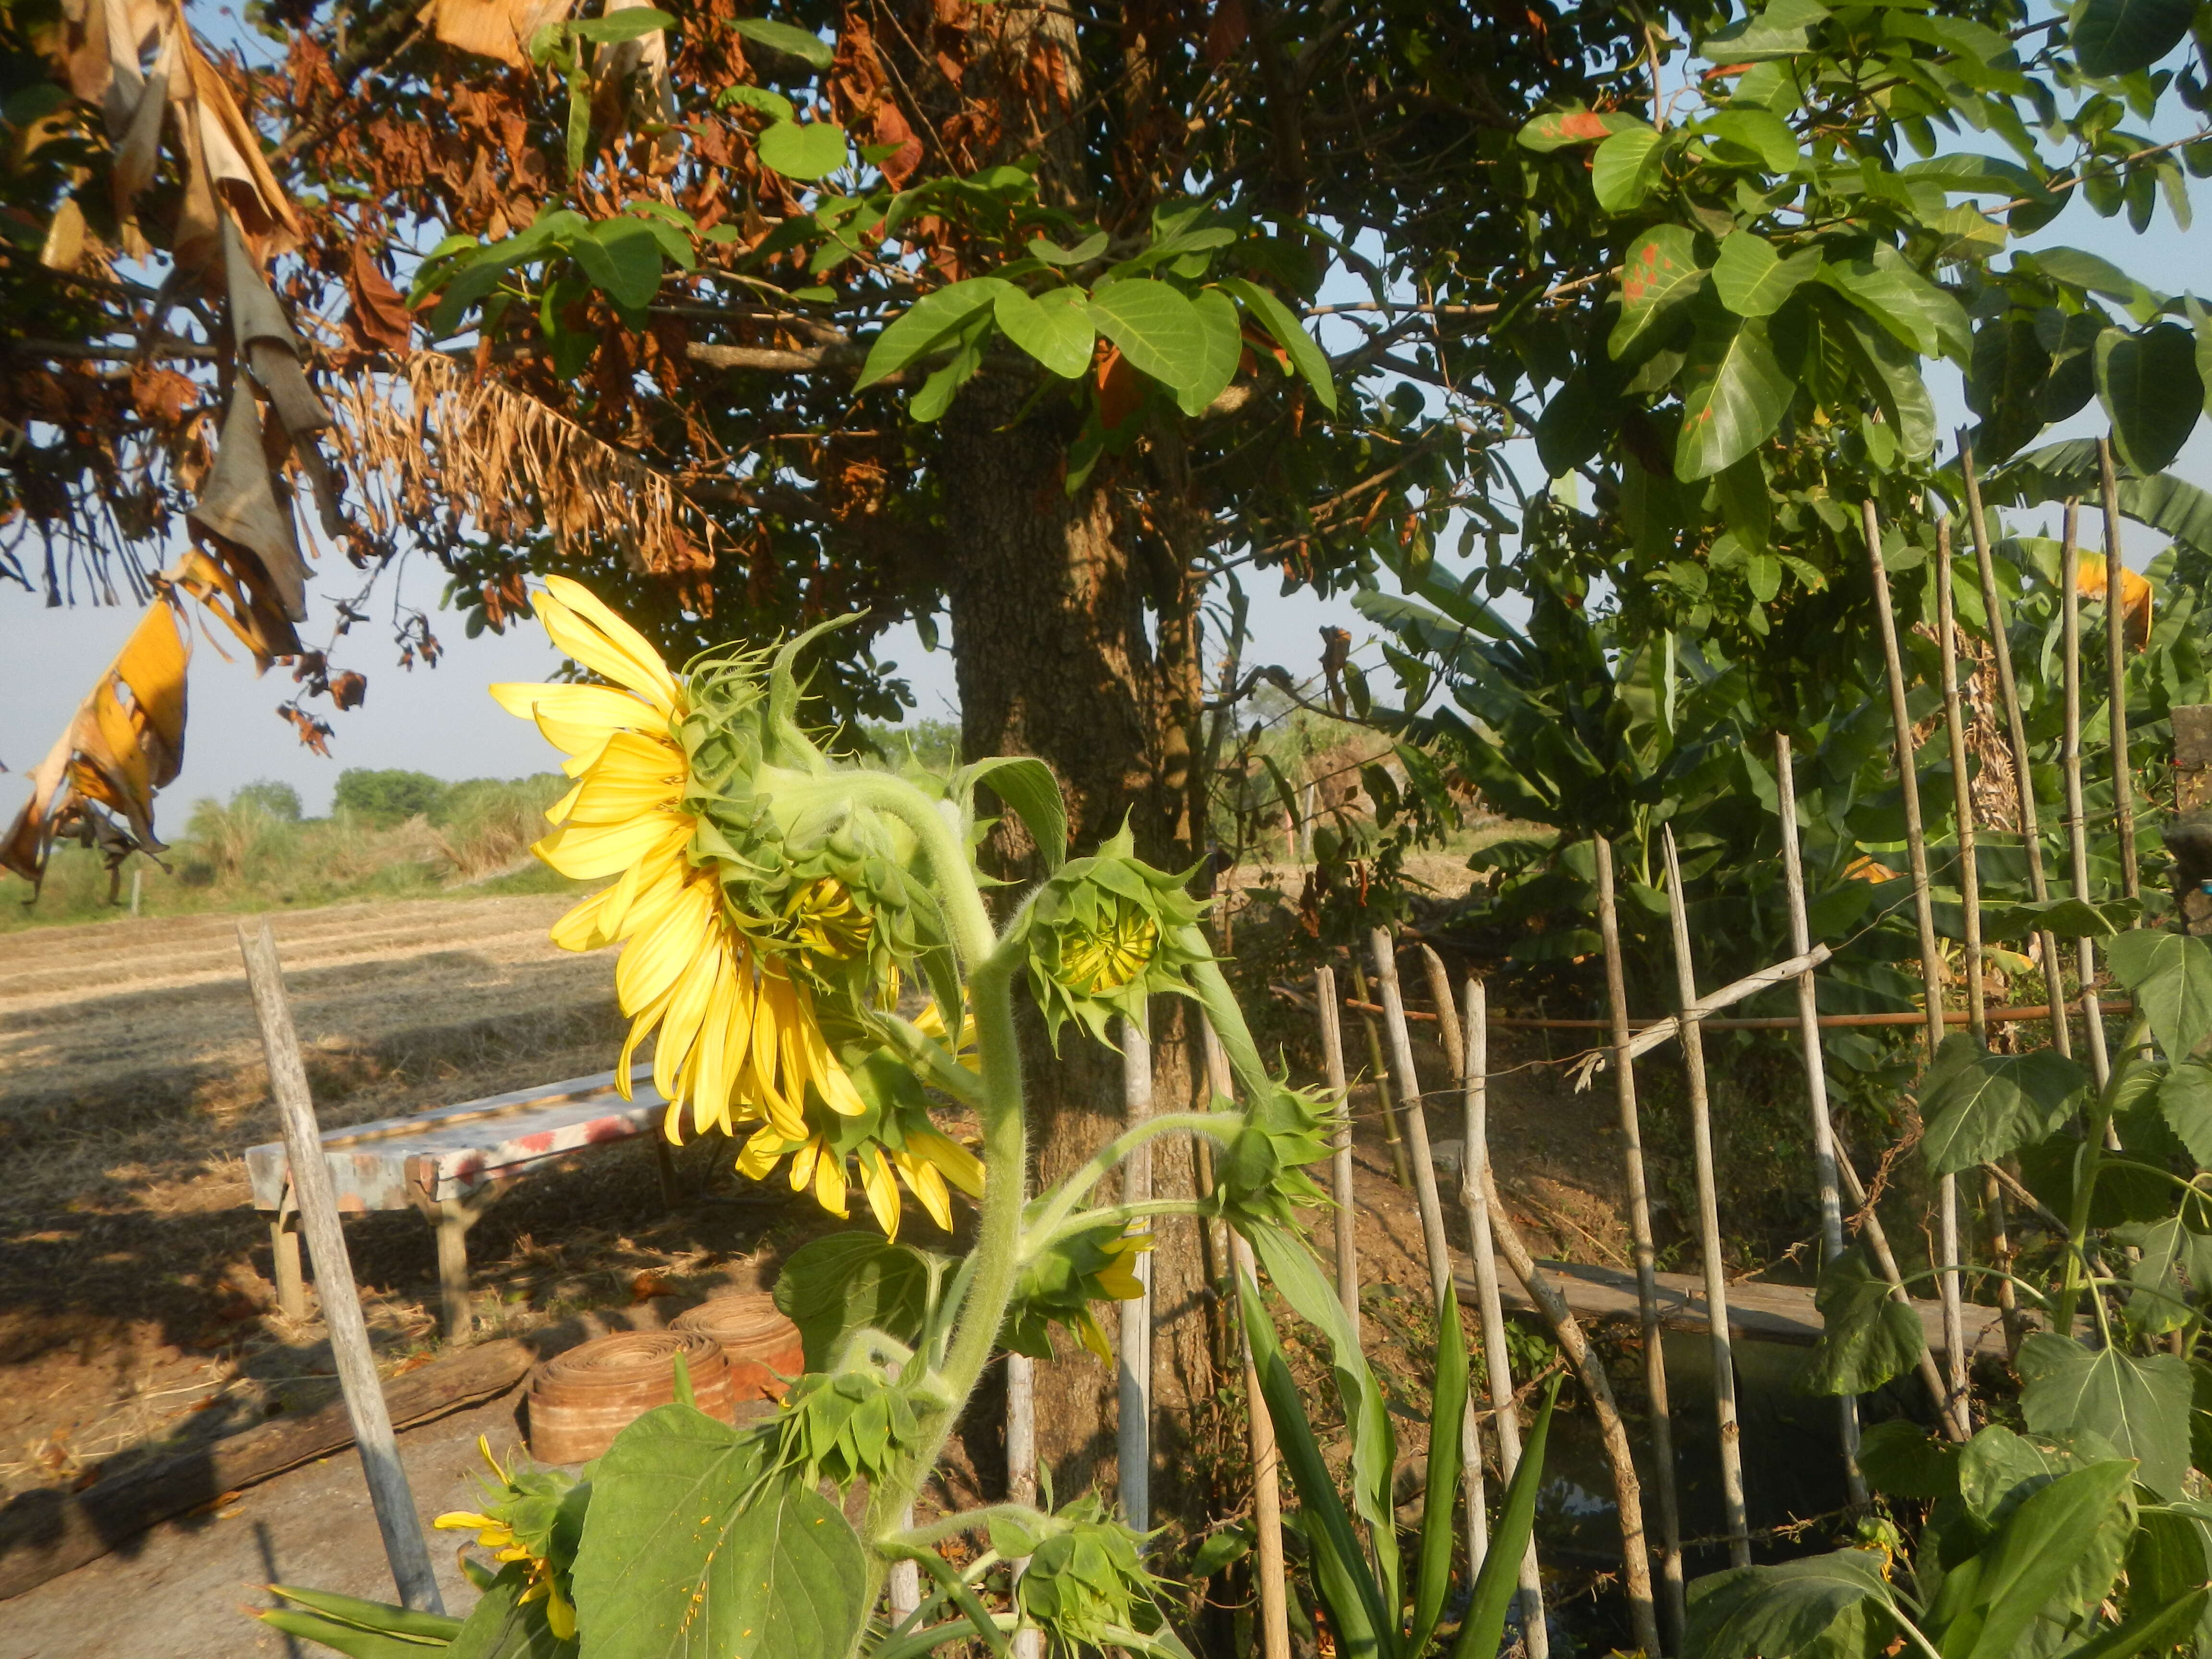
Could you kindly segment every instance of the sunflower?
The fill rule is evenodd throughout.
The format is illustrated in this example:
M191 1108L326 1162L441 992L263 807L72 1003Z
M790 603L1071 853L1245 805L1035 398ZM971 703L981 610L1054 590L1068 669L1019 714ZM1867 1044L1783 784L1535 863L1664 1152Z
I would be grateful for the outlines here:
M543 1597L547 1601L547 1626L558 1641L572 1640L577 1629L575 1611L562 1583L567 1572L550 1558L551 1542L550 1517L544 1514L544 1494L532 1489L546 1479L541 1475L519 1479L500 1466L485 1437L479 1435L478 1449L500 1488L496 1515L460 1510L439 1515L432 1523L437 1529L474 1531L478 1546L492 1553L498 1564L529 1563L528 1583L517 1601L523 1605ZM518 1534L514 1511L533 1510L541 1523L526 1540Z
M672 673L648 641L578 583L556 574L535 605L556 645L611 684L498 684L490 690L509 712L528 717L569 757L563 769L575 784L547 813L557 827L532 849L556 871L576 879L617 878L556 923L553 942L575 951L622 945L615 975L619 1006L632 1022L616 1066L617 1086L629 1098L633 1059L644 1038L657 1032L651 1078L671 1108L663 1122L671 1141L681 1141L686 1111L696 1132L763 1123L738 1167L757 1179L789 1152L795 1189L811 1188L825 1208L844 1217L849 1156L877 1216L895 1233L899 1206L894 1170L941 1224L951 1225L946 1179L972 1194L980 1190L979 1165L963 1149L922 1125L890 1127L862 1096L823 1029L817 999L854 1000L854 987L873 977L895 1003L898 980L894 961L870 967L880 930L851 887L833 875L793 873L786 891L761 878L781 875L732 850L726 826L712 822L734 781L724 766L702 777L692 757L729 746L698 733L723 710L757 708L757 657L720 660L687 683Z
M787 1155L789 1183L795 1193L811 1188L821 1206L843 1219L849 1216L847 1162L851 1158L869 1208L889 1237L896 1239L903 1212L899 1188L902 1182L942 1230L951 1229L951 1187L974 1199L981 1196L985 1170L977 1157L931 1125L918 1086L886 1048L860 1065L850 1075L867 1100L867 1115L827 1122L794 1136L772 1123L754 1131L740 1154L736 1169L752 1180L764 1180Z

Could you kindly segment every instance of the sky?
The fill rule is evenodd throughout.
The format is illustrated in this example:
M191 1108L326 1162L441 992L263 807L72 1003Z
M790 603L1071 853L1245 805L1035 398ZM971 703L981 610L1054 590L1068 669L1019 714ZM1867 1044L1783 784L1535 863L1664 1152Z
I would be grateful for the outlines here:
M342 665L364 672L369 683L365 705L347 714L312 703L337 728L327 759L300 745L274 709L295 690L282 667L258 679L228 635L198 639L190 674L190 714L184 770L159 805L156 822L174 830L199 798L225 798L245 783L267 778L292 784L309 814L326 813L339 771L348 767L416 769L446 779L519 776L557 766L560 757L529 725L501 711L485 690L494 682L547 679L562 661L534 623L466 641L458 617L433 613L431 623L447 653L438 667L401 671L373 624L356 631ZM0 823L12 818L28 792L28 775L65 727L75 708L138 620L136 605L46 610L38 597L0 585ZM2179 293L2194 288L2212 243L2212 224L2185 233L2161 210L2151 229L2137 238L2119 221L2100 220L2079 200L2022 246L2074 244L2106 255L2159 291ZM1373 629L1344 597L1325 601L1304 592L1285 596L1263 574L1251 585L1253 635L1246 661L1279 663L1302 677L1317 672L1321 627L1344 627L1352 634L1360 661L1377 663ZM957 719L951 649L926 652L911 624L899 624L878 647L878 659L896 662L915 696L915 719ZM326 628L334 601L358 588L358 573L325 551L312 585L311 638ZM2172 471L2212 489L2212 423L2200 423ZM1943 431L1966 422L1957 371L1945 364L1929 375ZM2095 403L2039 441L2101 433L2104 420ZM2163 544L2141 526L2126 526L2126 562L2140 568ZM1508 445L1507 458L1527 488L1542 483L1530 444ZM436 576L427 562L410 573L410 584L428 591ZM1323 301L1365 297L1349 281ZM2212 210L2212 192L2198 192L2201 206Z

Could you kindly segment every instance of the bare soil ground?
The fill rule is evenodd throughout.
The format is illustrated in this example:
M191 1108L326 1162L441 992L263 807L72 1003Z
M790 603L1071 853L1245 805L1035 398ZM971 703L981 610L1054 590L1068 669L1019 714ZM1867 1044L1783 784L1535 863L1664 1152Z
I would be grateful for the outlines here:
M0 964L0 1498L35 1486L81 1485L152 1450L203 1440L327 1398L333 1386L319 1324L294 1327L275 1310L266 1227L251 1206L241 1154L277 1132L231 917L194 917L40 930L9 938ZM273 919L322 1122L337 1126L605 1069L620 1037L608 959L559 952L544 933L569 900L535 896L348 905ZM495 1329L525 1329L577 1311L771 1272L780 1254L827 1224L817 1210L739 1182L707 1147L680 1159L685 1202L663 1206L648 1146L629 1145L521 1184L471 1236L477 1285ZM1538 1040L1493 1042L1492 1126L1501 1181L1522 1223L1557 1253L1625 1262L1625 1240L1611 1200L1620 1165L1608 1089L1576 1095L1541 1061ZM349 1220L349 1237L375 1335L392 1369L420 1363L435 1349L435 1257L429 1230L411 1213ZM1363 1276L1425 1293L1411 1195L1394 1184L1371 1089L1357 1090ZM1432 1139L1458 1137L1458 1103L1442 1092L1429 1103ZM1443 1076L1441 1054L1424 1042L1418 1057L1433 1089ZM1346 1036L1356 1065L1363 1035L1352 1021Z

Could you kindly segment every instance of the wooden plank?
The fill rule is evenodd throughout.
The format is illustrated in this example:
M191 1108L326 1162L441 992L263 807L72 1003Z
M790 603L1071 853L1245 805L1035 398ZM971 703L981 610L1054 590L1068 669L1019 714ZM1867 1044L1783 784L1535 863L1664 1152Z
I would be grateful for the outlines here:
M1731 1334L1742 1340L1765 1340L1809 1346L1819 1338L1822 1328L1811 1288L1739 1281L1728 1287L1728 1316ZM1588 1322L1617 1318L1633 1323L1638 1319L1636 1277L1627 1271L1599 1265L1546 1261L1541 1265L1578 1319ZM1707 1329L1704 1287L1701 1276L1660 1273L1657 1277L1661 1325L1670 1328L1701 1331ZM1968 1353L2002 1357L2005 1348L1999 1310L1967 1303L1962 1308ZM1930 1350L1940 1349L1943 1336L1942 1306L1935 1301L1913 1301ZM1505 1303L1519 1310L1534 1311L1534 1306L1523 1287L1509 1276L1501 1287ZM1455 1275L1455 1289L1463 1304L1477 1305L1478 1291L1470 1272Z
M351 1444L353 1430L343 1399L335 1399L319 1409L278 1419L194 1449L149 1460L71 1494L47 1487L20 1494L0 1510L0 1601L12 1597L112 1551L161 1521L216 1503L222 1497ZM526 1345L511 1338L470 1348L388 1381L383 1392L394 1427L410 1426L506 1393L524 1377L536 1358Z

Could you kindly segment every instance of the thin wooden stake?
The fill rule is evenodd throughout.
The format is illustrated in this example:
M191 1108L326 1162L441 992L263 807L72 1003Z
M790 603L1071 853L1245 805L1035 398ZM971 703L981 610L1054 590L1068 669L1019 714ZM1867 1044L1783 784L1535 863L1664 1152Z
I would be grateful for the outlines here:
M1837 1168L1848 1202L1862 1210L1861 1229L1888 1287L1891 1299L1910 1308L1912 1302L1904 1285L1901 1273L1875 1209L1868 1200L1868 1192L1855 1169L1847 1149L1838 1141L1836 1146ZM1944 1406L1948 1388L1929 1350L1923 1345L1917 1359L1917 1368L1938 1415L1940 1429L1955 1443L1963 1443L1969 1437Z
M1340 1127L1333 1146L1332 1170L1336 1279L1339 1297L1355 1341L1361 1339L1360 1284L1356 1238L1357 1199L1355 1193L1352 1117L1344 1060L1340 1018L1334 969L1324 964L1316 969L1316 994L1327 1080L1341 1111Z
M2081 692L2078 501L2069 498L2064 504L2062 550L2061 640L2064 721L2061 756L2073 896L2086 903L2091 899L2081 752ZM2075 941L2085 1031L2094 1081L2101 1093L2110 1079L2110 1062L2101 1011L2096 992L2095 954L2092 940L2085 935ZM2107 568L2108 586L2114 574Z
M1143 1294L1119 1303L1117 1449L1117 1487L1126 1522L1137 1532L1149 1531L1149 1486L1152 1385L1152 1291L1151 1255L1139 1253L1132 1265ZM1152 1063L1148 1035L1139 1022L1125 1018L1121 1022L1125 1125L1133 1129L1152 1115ZM1138 1147L1122 1163L1123 1202L1145 1203L1152 1196L1150 1143Z
M1722 1247L1707 1084L1699 1022L1686 1018L1680 1028L1692 1123L1693 1158L1712 1362L1723 1520L1732 1567L1749 1566L1750 1553L1731 1339L1729 1328L1727 1271ZM1680 1006L1687 1009L1698 1000L1686 915L1686 902L1671 824L1662 832Z
M1487 1017L1486 989L1481 981L1470 975L1465 988L1465 1046L1462 1067L1464 1141L1462 1164L1462 1198L1468 1218L1482 1331L1482 1345L1498 1449L1500 1480L1510 1484L1521 1457L1522 1444L1487 1200L1491 1163L1487 1135ZM1549 1649L1538 1559L1533 1532L1521 1566L1519 1601L1524 1644L1530 1659L1547 1659Z
M375 1367L272 933L265 918L253 933L240 921L237 931L282 1126L292 1187L301 1215L338 1376L382 1540L402 1603L410 1609L443 1613L443 1606Z
M1385 1061L1378 1029L1373 1018L1363 1011L1360 1015L1387 1146L1397 1184L1407 1188L1413 1185L1405 1147L1394 1108L1389 1068ZM1352 954L1352 969L1356 999L1364 1005L1374 1002L1355 951Z
M1464 1063L1466 1051L1462 1028L1445 965L1435 950L1425 943L1419 946L1425 975L1437 1013L1440 1047L1443 1054L1451 1086L1463 1089L1466 1079Z
M1820 1214L1824 1268L1842 1257L1845 1249L1833 1134L1826 1081L1824 1050L1817 1021L1817 994L1813 969L1799 974L1796 986L1802 1045L1812 1126L1816 1184ZM1786 733L1776 733L1776 772L1787 900L1793 953L1802 956L1810 949L1809 923L1802 870L1790 740ZM1853 1504L1866 1504L1869 1497L1859 1465L1860 1426L1856 1397L1846 1394L1839 1401L1839 1424L1849 1496Z
M1007 1500L1034 1507L1039 1498L1035 1433L1033 1362L1028 1356L1011 1352L1006 1356ZM1013 1645L1014 1659L1043 1659L1042 1631L1030 1626L1016 1632ZM1015 1559L1012 1574L1017 1583L1026 1568L1028 1557Z
M1942 963L1934 925L1925 842L1918 793L1917 755L1876 509L1871 498L1863 502L1863 529L1866 538L1891 710L1923 974L1927 1059L1931 1064L1945 1036ZM1943 1409L1960 1425L1969 1421L1967 1362L1963 1334L1955 1176L1939 1177L1936 1198L1939 1244L1938 1282L1950 1376Z
M1639 1318L1661 1544L1660 1565L1668 1637L1678 1651L1687 1620L1670 1403L1656 1274L1656 1251L1642 1147L1622 951L1619 933L1612 849L1607 837L1593 838L1613 1057L1613 1060L1633 1255L1638 1278Z
M2033 899L2039 902L2050 897L2044 866L2030 754L2012 662L1978 473L1968 434L1962 428L1956 436L1970 530L1974 544L1988 636L1990 641L2014 769L2021 837ZM2055 936L2046 931L2039 933L2049 1006L2053 1009L2054 1046L2061 1054L2071 1055L2070 1023L2066 1017L2063 975Z
M1253 1471L1257 1589L1260 1603L1263 1659L1290 1659L1279 1483L1279 1457L1277 1439L1240 1316L1236 1323L1247 1400L1248 1441ZM1233 1229L1229 1235L1232 1280L1239 1307L1246 1296L1258 1296L1256 1270L1249 1243ZM1202 1021L1207 1073L1213 1094L1223 1098L1234 1097L1233 1082L1226 1055L1210 1021Z
M919 1607L921 1601L919 1565L912 1559L903 1559L892 1563L887 1577L886 1593L891 1622L894 1628L904 1623ZM914 1509L910 1503L901 1510L897 1523L901 1529L910 1529L914 1524Z
M2100 503L2104 524L2106 565L2106 611L2109 698L2108 716L2113 775L2114 807L2119 844L2124 896L2132 899L2140 896L2130 771L2125 664L2124 568L2116 477L2109 438L2098 439ZM2140 927L2140 915L2130 926Z
M1941 514L1936 518L1938 624L1941 678L1954 788L1954 815L1959 853L1958 882L1963 921L1963 952L1968 1031L1977 1046L1986 1047L1988 1021L1984 969L1984 959L1978 890L1978 834L1972 786L1972 769L1957 667L1959 634L1955 615L1954 556L1950 520ZM1990 1224L1990 1249L2000 1270L1996 1289L2009 1349L2017 1350L2021 1328L2016 1295L2007 1270L2009 1244L2002 1197L1990 1183L1984 1195L1984 1213Z
M1632 1446L1614 1396L1604 1360L1592 1348L1562 1295L1540 1270L1509 1215L1497 1189L1493 1171L1486 1171L1484 1184L1492 1237L1582 1383L1599 1425L1601 1445L1612 1478L1623 1542L1623 1574L1635 1643L1645 1656L1662 1654L1653 1601L1639 1479Z
M1387 929L1371 929L1370 942L1401 1087L1400 1095L1431 1286L1431 1307L1441 1310L1456 1294L1432 1155L1427 1133L1425 1101L1413 1059L1392 938ZM1483 1468L1471 1395L1461 1425L1470 1562L1479 1563L1487 1550L1487 1528Z

